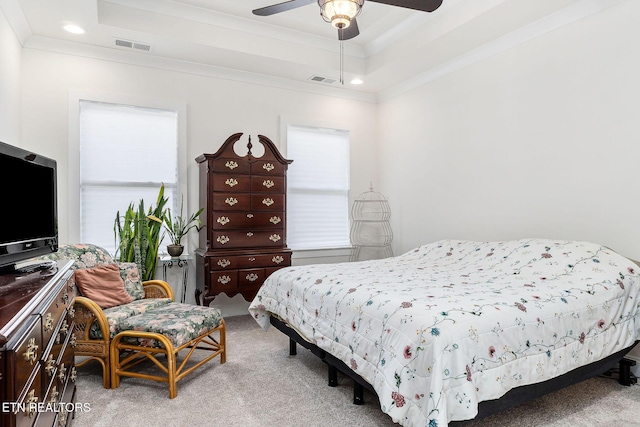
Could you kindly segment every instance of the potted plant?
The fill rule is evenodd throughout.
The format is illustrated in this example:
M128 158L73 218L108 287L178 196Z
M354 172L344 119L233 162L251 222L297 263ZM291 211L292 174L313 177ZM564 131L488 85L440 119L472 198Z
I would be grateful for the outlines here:
M146 210L143 200L139 200L137 210L132 202L122 216L118 210L114 223L114 232L116 240L116 260L123 262L135 262L138 266L142 280L152 280L155 276L159 245L162 239L162 219L165 215L165 206L168 200L164 195L164 184L159 191L155 207L151 206Z
M203 208L201 208L190 216L188 218L183 216L183 201L181 198L180 214L174 217L171 212L170 208L167 210L163 218L163 225L167 232L171 242L171 244L167 245L167 252L173 257L177 257L181 255L184 249L184 247L181 242L182 238L192 229L200 230L202 223L199 217L203 210Z

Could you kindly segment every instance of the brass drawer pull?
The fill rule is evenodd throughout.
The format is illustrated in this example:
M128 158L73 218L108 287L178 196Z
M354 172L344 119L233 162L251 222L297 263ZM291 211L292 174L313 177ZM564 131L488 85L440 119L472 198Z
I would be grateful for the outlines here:
M230 222L230 219L228 217L222 216L220 217L218 217L217 220L218 223L224 226Z
M73 333L69 341L69 345L73 348L75 349L75 348L77 344L77 340L75 334L76 333Z
M254 281L258 280L259 276L257 274L253 273L249 273L248 275L247 273L246 279L250 281L250 282L254 282Z
M221 244L223 245L229 242L230 240L231 239L227 236L223 235L218 237L217 237L216 241Z
M249 237L251 237L255 234L252 232L247 232L247 234L245 234Z
M233 206L238 203L238 201L237 199L233 197L230 197L226 199L225 202L226 203L230 206Z
M66 425L67 417L67 412L65 408L65 405L62 405L58 418L58 424L60 427L64 427Z
M273 224L275 225L281 222L281 218L277 216L272 216L269 221Z
M60 382L63 382L66 375L66 371L67 369L64 364L63 362L61 365L60 364L58 379L59 377Z
M230 276L225 275L218 277L218 282L224 285L228 284L231 280Z
M51 313L50 312L46 315L44 323L44 331L47 333L51 332L53 329L53 317Z
M45 369L47 373L49 376L53 376L54 373L56 368L56 361L51 353L50 355L49 353L48 359L47 357Z
M68 314L71 319L75 318L75 308L72 306L71 306L68 311Z
M230 178L226 180L225 183L226 184L231 187L237 186L238 182L237 180L233 178Z
M67 323L66 319L64 319L62 324L60 328L60 331L62 335L66 335L66 332L67 334L69 328Z
M66 292L65 292L62 297L62 300L66 306L67 302L68 304L69 298L68 293Z
M28 343L27 348L23 355L26 361L33 365L37 359L37 355L38 345L35 344L35 338L31 338Z
M281 239L280 235L276 234L273 234L268 238L275 243L276 242L280 240Z
M70 380L75 383L77 378L77 373L75 365L74 367L73 365L70 376Z
M226 167L232 170L238 167L238 163L234 161L227 161L225 165Z
M252 262L256 260L256 258L254 257L249 257L248 260Z
M51 398L49 399L49 403L52 403L50 404L55 405L58 400L58 395L61 393L58 393L58 386L54 385L52 389L51 390Z
M273 199L269 198L264 198L262 202L264 205L269 206L273 205L276 202Z
M269 172L276 168L275 167L272 163L265 163L262 168Z
M279 256L275 256L272 258L272 262L276 263L274 264L279 264L283 262L284 260L284 258L282 256L278 255Z
M264 180L263 182L263 186L267 188L271 188L271 187L275 186L275 185L274 181L270 180Z
M51 391L51 395L49 403L53 405L57 404L59 393L57 390L57 386L53 386L52 390Z
M26 399L25 403L27 404L26 407L26 411L25 415L26 415L31 418L31 417L35 415L37 406L38 398L35 394L35 389L32 389L29 393Z
M220 267L224 268L228 267L231 263L229 260L225 259L222 259L217 262L217 263Z

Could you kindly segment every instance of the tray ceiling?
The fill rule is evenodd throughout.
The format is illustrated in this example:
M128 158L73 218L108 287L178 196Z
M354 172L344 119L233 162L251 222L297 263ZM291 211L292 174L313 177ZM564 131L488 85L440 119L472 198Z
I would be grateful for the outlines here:
M279 2L267 0L0 0L0 4L24 46L87 55L117 55L119 61L129 59L136 63L170 64L171 68L182 67L203 67L229 74L260 76L283 85L324 85L311 80L314 75L336 80L340 73L340 43L335 29L323 21L316 3L268 17L254 16L251 10ZM367 94L374 97L397 90L410 82L438 75L479 55L480 50L495 51L497 45L509 48L508 38L532 38L621 0L444 0L443 5L433 13L425 13L366 1L358 20L360 35L343 43L345 84L332 83L336 90ZM66 23L78 24L87 30L83 35L67 34L61 27ZM364 80L364 84L355 86L348 83L355 76Z

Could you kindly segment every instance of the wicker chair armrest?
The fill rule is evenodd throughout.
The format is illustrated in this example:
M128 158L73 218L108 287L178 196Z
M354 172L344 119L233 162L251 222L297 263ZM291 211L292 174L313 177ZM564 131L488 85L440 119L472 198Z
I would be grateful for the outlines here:
M76 326L76 330L82 331L84 336L83 339L90 339L89 336L90 328L93 322L97 322L103 337L110 337L110 331L107 319L101 307L91 299L77 295L74 300L74 319Z
M145 298L169 298L174 302L174 294L173 290L170 285L166 282L161 280L151 280L147 281L143 281L143 284L145 292Z

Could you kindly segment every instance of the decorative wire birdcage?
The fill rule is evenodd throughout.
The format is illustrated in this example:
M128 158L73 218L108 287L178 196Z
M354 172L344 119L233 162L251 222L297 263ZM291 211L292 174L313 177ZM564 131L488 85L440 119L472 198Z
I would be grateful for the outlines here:
M352 222L350 237L351 243L353 247L350 258L351 261L358 261L383 258L393 256L391 245L393 234L389 221L391 213L389 204L385 196L373 190L373 186L371 186L369 191L361 193L355 200L351 210Z

